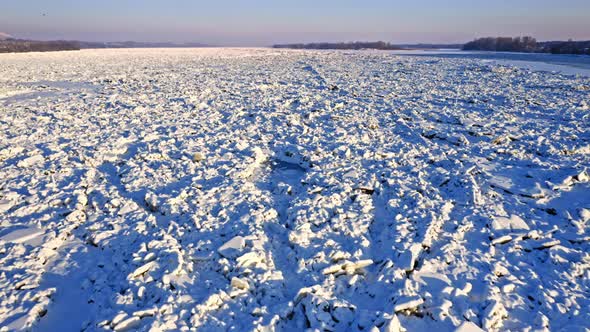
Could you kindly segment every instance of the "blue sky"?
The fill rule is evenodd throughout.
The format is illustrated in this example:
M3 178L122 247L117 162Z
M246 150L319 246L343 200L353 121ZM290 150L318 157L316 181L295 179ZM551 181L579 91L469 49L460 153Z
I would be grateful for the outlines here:
M217 0L211 1L181 0L0 0L0 31L22 38L51 39L73 39L95 41L118 41L125 40L148 41L199 42L222 45L265 45L282 42L382 40L398 43L423 42L464 42L475 37L504 35L508 36L531 35L540 40L572 39L590 39L590 0L446 0L414 0L410 1L382 0L240 0Z

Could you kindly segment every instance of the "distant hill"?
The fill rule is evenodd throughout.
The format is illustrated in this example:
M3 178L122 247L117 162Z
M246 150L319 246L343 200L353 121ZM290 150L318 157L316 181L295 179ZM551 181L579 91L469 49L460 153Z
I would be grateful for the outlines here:
M12 39L12 36L6 33L0 32L0 40Z
M303 49L345 50L358 50L365 49L388 50L399 50L403 48L389 43L387 42L379 41L377 42L358 42L336 43L320 42L322 43L295 44L283 44L273 45L273 48Z
M136 42L132 41L120 42L95 42L73 41L40 41L20 39L15 39L4 33L0 33L0 53L40 52L73 50L90 49L119 48L171 48L194 47L206 47L207 45L196 43L186 43L180 44L174 43L158 42L154 43L150 42Z
M32 52L64 51L65 50L80 50L80 46L78 42L70 41L39 41L15 39L10 38L8 39L0 40L0 53L9 53Z

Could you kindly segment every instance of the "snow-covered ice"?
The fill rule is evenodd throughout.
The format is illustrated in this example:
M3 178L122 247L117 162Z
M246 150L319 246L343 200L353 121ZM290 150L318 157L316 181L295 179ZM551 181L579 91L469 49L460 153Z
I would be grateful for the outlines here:
M378 331L582 330L590 327L590 78L529 69L473 58L399 55L388 52L308 51L260 49L123 49L0 55L0 326L2 330L65 331L191 331L303 331Z

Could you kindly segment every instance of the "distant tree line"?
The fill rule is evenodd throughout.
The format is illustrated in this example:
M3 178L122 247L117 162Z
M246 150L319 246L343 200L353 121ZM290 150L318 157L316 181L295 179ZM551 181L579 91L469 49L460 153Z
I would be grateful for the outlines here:
M480 38L467 43L463 46L463 50L475 50L494 51L517 52L535 52L538 48L536 39L532 37L517 37L513 38L509 37L492 37Z
M415 44L402 44L396 45L404 49L416 50L427 49L461 49L463 46L463 44L436 44L422 43L419 43Z
M463 50L497 51L500 52L517 52L565 54L590 54L590 41L564 41L538 42L532 37L527 36L523 37L489 37L476 39L463 45Z
M539 44L542 49L541 51L545 53L560 54L583 54L590 55L590 41L558 41L544 42Z
M274 48L304 49L311 49L328 50L326 49L335 50L358 50L365 49L388 50L398 50L403 48L387 42L378 41L376 42L354 42L328 43L324 42L320 43L311 43L305 44L301 43L297 44L285 44L273 45Z
M83 49L91 49L114 48L188 48L203 47L207 47L207 44L197 43L182 43L160 42L137 42L133 41L113 42L89 42L79 41L80 47Z
M9 39L4 40L0 40L0 53L27 52L44 52L53 51L76 50L80 50L80 45L78 42L68 41L33 41L29 40Z

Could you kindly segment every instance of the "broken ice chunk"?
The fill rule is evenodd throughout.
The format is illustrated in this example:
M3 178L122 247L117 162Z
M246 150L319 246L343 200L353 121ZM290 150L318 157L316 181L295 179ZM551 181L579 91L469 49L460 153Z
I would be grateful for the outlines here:
M483 321L483 325L484 329L489 330L493 329L500 328L502 324L502 320L507 317L507 312L503 305L499 301L493 300L486 308L484 314Z
M404 269L406 271L411 271L414 269L415 263L420 254L422 250L422 245L418 243L415 243L399 257L398 263L399 267Z
M447 287L451 286L452 283L448 276L442 273L426 271L416 271L412 274L411 278L417 282L423 285L427 286L431 289L437 289L441 290Z
M137 294L137 296L140 300L145 298L146 288L143 286L142 286L138 289Z
M30 167L36 164L43 162L45 159L43 156L38 154L39 155L34 155L29 157L22 160L17 163L17 166L21 168L25 168Z
M394 307L394 312L397 312L396 313L401 311L414 309L424 303L424 301L421 297L415 296L411 296L413 297L405 297L398 300L396 305Z
M499 277L503 276L508 275L510 274L509 270L504 266L499 263L495 263L493 269L494 274Z
M264 261L264 257L255 252L249 252L237 258L236 260L240 268L247 268L255 266Z
M242 251L245 246L245 238L241 236L236 236L218 248L218 252L224 257L229 258L235 258Z
M16 243L20 243L33 244L33 242L39 242L39 238L44 234L43 230L34 227L25 228L17 229L7 234L0 237L0 240L8 242Z
M373 260L369 259L364 259L366 260L360 260L356 262L351 262L346 264L347 267L351 267L355 269L356 270L361 269L368 266L373 264Z
M6 212L7 211L14 206L14 202L12 200L8 200L4 199L2 200L0 200L0 213Z
M74 203L76 209L79 210L83 210L84 208L88 203L88 196L82 191L78 191L77 193L75 192L76 195Z
M128 317L128 314L124 312L120 312L112 319L110 323L111 327L113 327L117 325L121 322L126 318Z
M231 280L231 286L238 289L244 290L248 290L250 286L246 279L234 277Z
M457 332L483 332L485 331L472 322L468 321L464 322L454 331Z
M589 176L585 169L584 168L579 174L575 176L575 179L580 182L589 182L590 180L590 174Z
M105 161L109 162L113 162L117 161L119 157L126 153L128 149L126 145L122 145L117 147L113 147L109 150L108 151L104 151L103 158Z
M331 253L330 253L329 257L330 257L332 262L336 262L347 259L350 257L350 253L349 253L342 251L335 251Z
M157 256L156 255L154 252L150 252L144 256L143 259L144 262L150 262L156 259Z
M86 216L85 212L84 212L80 210L74 210L74 211L67 215L67 216L65 219L66 221L76 223L80 223L85 222L87 217Z
M25 150L23 147L10 147L0 150L0 160L4 160L10 158L11 158L21 153Z
M114 331L116 332L120 332L129 331L136 328L136 327L140 325L141 320L138 316L134 316L132 317L127 319L121 322L114 327Z
M158 200L158 196L152 192L147 192L144 198L144 200L149 209L153 212L159 211L158 210L159 204Z
M508 243L508 242L512 241L512 237L510 235L506 235L495 239L492 241L492 245L496 245Z
M512 293L515 290L516 286L517 285L510 283L512 284L507 284L502 287L502 292L508 294L508 293Z
M336 264L323 269L322 272L325 275L334 274L338 272L342 271L342 264Z
M579 211L579 215L582 219L583 222L587 222L590 221L590 209L585 208L581 208ZM0 211L2 210L0 207Z
M142 275L150 270L156 263L153 261L150 262L145 264L136 269L130 276L132 278L136 278Z
M546 239L542 240L533 240L527 241L527 242L524 247L525 251L530 251L534 249L540 250L550 248L552 247L560 244L560 240L554 239Z
M13 208L18 200L20 196L20 195L14 192L9 192L5 194L4 194L2 199L0 199L0 213L5 212Z
M141 318L147 317L154 316L156 312L156 309L152 309L154 308L150 309L146 309L134 312L133 315L134 316Z
M356 262L344 261L344 263L332 265L322 270L323 275L335 274L336 276L343 274L352 275L362 273L364 272L363 268L373 264L373 262L370 258L366 260L361 260Z
M206 159L205 155L204 154L200 152L195 152L197 153L193 154L192 160L195 162L200 162Z
M121 207L117 214L121 216L137 210L137 205L133 202L129 203L127 203Z
M525 231L529 230L529 226L527 224L523 219L516 215L511 215L510 218L506 217L502 217L498 216L494 217L491 226L494 231Z
M347 178L358 179L359 177L359 175L357 171L355 170L351 170L349 171L343 175L343 178Z
M396 314L393 314L392 318L391 319L386 325L384 329L385 332L400 332L402 331L402 327L400 322L399 319Z

